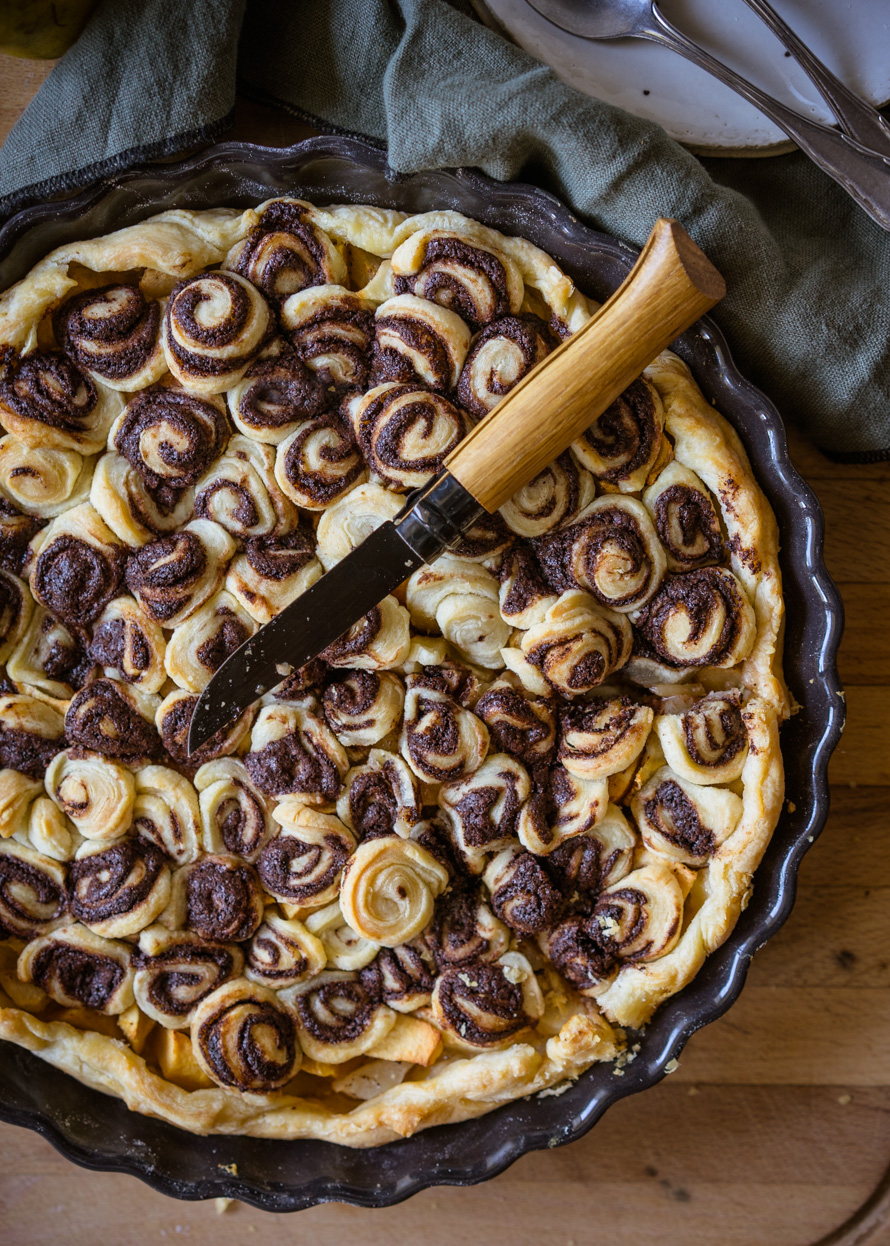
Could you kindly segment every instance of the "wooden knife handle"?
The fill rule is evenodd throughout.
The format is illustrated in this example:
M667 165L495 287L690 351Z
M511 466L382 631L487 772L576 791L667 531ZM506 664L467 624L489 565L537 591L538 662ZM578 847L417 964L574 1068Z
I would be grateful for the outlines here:
M620 287L583 327L531 371L463 440L445 462L445 467L487 511L494 512L570 445L589 426L668 344L725 295L724 279L676 221L660 218L632 270Z

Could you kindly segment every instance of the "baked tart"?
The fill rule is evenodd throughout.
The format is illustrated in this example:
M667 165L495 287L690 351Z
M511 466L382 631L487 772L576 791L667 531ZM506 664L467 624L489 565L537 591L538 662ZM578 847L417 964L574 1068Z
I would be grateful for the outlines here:
M448 210L418 214L279 198L249 210L168 211L114 234L57 248L0 299L0 1035L96 1088L186 1130L376 1145L568 1084L594 1063L616 1061L661 1003L688 983L733 928L778 817L784 787L778 728L789 707L780 667L782 603L776 524L734 430L704 398L683 361L666 351L561 456L432 566L420 569L319 656L190 756L187 729L200 692L224 659L388 518L523 376L590 318L595 307L541 249Z

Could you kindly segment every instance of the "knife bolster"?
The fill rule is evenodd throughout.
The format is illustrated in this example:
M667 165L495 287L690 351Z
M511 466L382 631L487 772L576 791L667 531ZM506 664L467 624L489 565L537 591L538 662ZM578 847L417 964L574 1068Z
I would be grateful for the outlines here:
M424 486L410 494L403 509L395 516L394 522L401 537L413 552L427 563L432 561L446 549L457 543L469 527L485 513L484 508L462 484L447 471L442 471Z

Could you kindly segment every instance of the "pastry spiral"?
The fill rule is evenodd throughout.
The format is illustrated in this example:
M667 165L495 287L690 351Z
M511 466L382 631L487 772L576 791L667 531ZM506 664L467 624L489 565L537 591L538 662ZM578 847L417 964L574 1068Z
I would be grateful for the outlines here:
M9 840L2 840L0 844L0 929L7 934L27 940L46 934L64 924L68 910L68 898L66 888L66 870L64 864L25 845Z
M610 974L615 964L615 955L603 945L601 928L598 921L591 914L573 913L559 922L541 937L542 948L553 965L565 979L583 995L594 995L597 989Z
M660 855L693 867L703 866L717 849L732 833L741 817L743 805L742 798L730 791L712 786L703 786L679 777L666 765L658 770L632 799L631 807L646 846Z
M66 700L89 679L95 668L85 647L86 633L79 630L73 632L56 620L39 604L30 614L30 620L22 636L7 660L7 676L19 686L25 685L56 699Z
M5 694L0 697L0 769L13 769L34 778L42 778L53 756L66 746L66 722L58 711L47 703L25 694Z
M0 568L0 663L5 663L26 632L33 612L33 600L25 583L12 573Z
M634 851L638 844L638 837L617 805L610 804L591 830L563 841L547 857L546 865L550 876L566 897L588 901L603 889L623 878L631 869Z
M348 760L342 746L310 702L270 705L262 708L253 726L251 737L251 750L244 759L247 770L254 785L265 795L280 796L298 794L308 803L321 804L335 799L342 787L342 779L348 768Z
M82 291L63 303L53 316L53 328L56 341L65 353L81 370L115 390L138 390L157 381L167 368L159 339L161 307L158 302L146 299L137 284L117 283Z
M374 318L370 303L338 284L328 284L305 290L288 298L281 309L281 322L302 359L324 385L333 385L339 390L363 388L367 380L371 350L374 338Z
M570 774L581 779L606 778L627 768L636 760L646 743L655 715L650 707L634 703L629 697L613 697L564 707L560 714L559 760Z
M309 510L322 510L332 505L367 477L367 471L352 430L348 423L337 414L329 413L302 423L279 444L275 464L275 478L282 492L295 504Z
M437 979L432 998L432 1008L436 1023L450 1037L452 1044L465 1051L492 1050L510 1045L517 1034L530 1027L543 1015L544 1005L540 989L527 959L519 953L507 952L497 962L474 964L466 969L457 967L447 969Z
M86 843L78 850L69 872L69 902L73 916L96 934L109 938L120 938L137 933L152 923L167 906L171 893L170 872L158 847L139 838L125 837L109 845Z
M166 646L164 661L166 673L177 685L191 692L200 692L227 658L252 636L256 629L255 620L229 592L221 591L205 603L192 615L175 629Z
M181 491L195 484L224 451L231 434L223 405L219 399L203 399L187 391L170 387L156 386L134 395L112 428L109 437L109 448L113 448L156 490L161 487Z
M656 720L656 731L668 764L679 777L698 784L730 783L741 776L748 753L748 735L739 691L732 689L724 692L712 692L699 700L683 713L658 716Z
M386 836L361 842L347 864L340 891L340 903L346 922L361 937L387 947L395 947L416 937L427 925L432 915L436 897L444 891L449 882L448 871L425 849L415 842L396 836Z
M528 313L504 316L487 324L473 339L458 382L457 395L462 406L477 418L483 418L529 372L548 355L555 345L554 335L540 317Z
M56 805L74 824L79 834L86 839L101 841L114 840L130 829L136 795L136 781L132 772L98 754L76 748L60 751L52 760L45 774L46 792Z
M650 600L664 577L667 558L644 506L635 498L607 494L590 503L572 524L538 543L537 551L548 581L557 592L577 587L586 590L603 605L621 612L635 610Z
M236 945L210 942L189 931L171 931L157 925L145 928L139 935L138 952L133 958L136 969L133 985L135 999L142 1012L165 1028L178 1030L188 1028L192 1014L199 1003L222 984L240 975L243 965L243 954Z
M430 300L460 315L468 324L477 329L500 317L517 313L522 305L525 289L522 273L508 256L459 233L434 228L418 230L399 245L391 257L395 291L399 294L409 291L425 300Z
M324 412L328 402L324 386L317 376L306 367L293 347L279 343L277 350L273 347L249 367L242 380L229 390L227 399L230 416L240 433L271 445L277 445L307 421L313 420Z
M469 421L465 415L439 394L404 383L386 382L376 386L349 403L349 413L358 442L374 479L397 492L406 493L422 485L441 470L445 460L469 431Z
M158 700L135 686L127 686L108 678L100 678L89 684L76 693L69 704L65 718L65 733L71 742L111 758L127 762L154 756L158 751L159 741L154 722Z
M674 460L665 467L654 482L643 492L643 502L652 519L660 541L665 550L669 570L677 572L692 570L708 564L719 564L725 560L725 550L717 512L709 493L696 473Z
M598 686L615 670L623 666L630 656L632 641L631 627L626 615L598 606L592 597L582 592L566 592L546 612L544 619L524 633L520 642L521 653L536 667L549 685L561 692L575 695L591 691Z
M29 446L12 436L0 436L0 493L20 511L46 519L54 518L63 512L88 500L93 461L74 450L53 449L46 446Z
M228 855L208 855L182 867L175 875L169 919L208 940L227 942L242 942L251 938L262 922L264 907L263 892L255 869L244 861Z
M251 981L278 990L312 978L326 967L326 954L321 940L309 932L301 921L283 918L272 911L267 911L263 921L251 940L247 952L245 974Z
M188 734L198 695L177 688L168 694L156 710L155 723L165 750L173 760L191 771L216 758L236 752L250 730L253 716L253 707L247 709L233 722L219 729L209 740L193 753L188 752Z
M450 831L451 840L467 870L474 874L481 873L489 857L507 846L516 835L521 810L531 792L531 783L527 772L520 762L506 754L496 753L488 755L478 768L463 778L444 783L439 792L438 803Z
M654 386L643 376L635 381L608 407L593 422L571 448L577 457L598 479L616 487L621 493L638 491L642 489L662 447L665 414L661 399Z
M557 603L557 595L551 591L545 581L539 565L531 548L523 543L517 543L503 554L499 569L499 609L503 620L512 627L525 630L542 621L548 609Z
M131 553L128 559L125 576L127 585L149 617L167 628L174 628L191 616L222 584L225 566L235 550L235 542L220 525L204 519L197 519L173 535L160 538Z
M469 662L491 669L500 669L503 665L501 651L511 636L511 625L502 619L499 607L499 586L494 576L481 565L446 554L438 558L433 566L421 566L409 579L406 591L406 602L415 626L427 631L438 630L460 653Z
M412 294L402 293L381 303L375 313L375 339L371 362L371 383L376 386L386 382L420 384L435 392L446 393L453 391L457 385L470 342L470 332L465 322L455 312Z
M532 768L549 764L555 754L557 739L557 716L553 698L534 695L525 689L517 678L511 673L494 682L478 701L475 711L489 729L493 745Z
M301 525L283 536L250 538L245 544L245 552L234 559L228 570L225 583L227 592L232 595L254 620L263 625L318 580L324 571L314 553L314 536L310 528Z
M238 540L279 535L295 527L296 516L291 502L278 487L274 474L275 450L271 447L238 434L231 438L225 453L195 485L195 513L198 518L213 520Z
M470 561L486 561L494 559L512 544L512 535L498 512L490 514L485 513L468 528L451 548L452 553L459 558Z
M108 1015L118 1015L134 1003L132 952L129 944L100 937L81 925L72 923L28 943L19 957L17 968L19 979L41 988L55 1002L66 1007L88 1007Z
M216 854L230 854L254 863L262 849L276 831L268 803L251 783L246 769L241 762L232 758L223 758L204 764L195 775L195 786L200 794L200 817L203 830L203 844L205 851Z
M729 667L744 659L752 649L757 629L754 611L740 582L731 572L722 568L706 567L679 575L668 575L658 592L634 618L634 624L658 656L671 665L682 668L706 666Z
M137 685L149 693L158 693L166 677L164 662L166 643L159 624L146 615L133 598L124 595L110 602L96 621L89 650L91 659L104 669L104 673L125 683Z
M395 1023L397 1014L383 1003L376 992L366 984L367 979L355 972L327 970L311 979L281 992L279 997L293 1013L301 1046L306 1056L315 1061L330 1064L340 1064L365 1053L387 1035Z
M175 770L161 765L142 766L136 774L136 793L133 811L133 830L142 839L153 844L177 865L187 864L197 859L200 849L200 818L197 796L190 782Z
M478 770L488 750L489 738L488 729L476 715L465 709L446 692L422 685L417 676L409 676L400 741L400 751L416 775L423 781L437 783L459 779Z
M493 915L485 893L479 883L474 880L450 890L437 901L433 917L423 937L439 972L497 960L509 949L510 933L506 925Z
M155 484L143 475L116 451L110 451L98 460L93 474L89 497L92 505L116 537L130 547L137 548L158 536L174 531L189 520L193 511L194 497L192 488L177 489Z
M198 1004L191 1018L192 1049L200 1066L212 1080L222 1087L253 1093L270 1092L284 1085L299 1069L302 1059L292 1017L282 1007L273 991L242 978L223 983Z
M521 537L536 538L573 520L579 511L593 500L595 488L592 478L586 471L580 471L569 453L564 452L520 489L500 508L500 512L510 530Z
M42 526L42 522L34 517L24 514L4 496L0 492L0 566L16 575L21 576L25 570L30 552L29 543Z
M33 595L54 617L73 628L88 626L96 620L110 600L117 595L124 575L125 557L124 548L88 502L61 514L31 542L34 559L30 573L30 587Z
M385 750L372 748L366 763L350 769L345 777L343 790L337 801L337 815L361 839L369 839L391 834L406 836L423 817L421 794L416 777L403 758Z
M312 913L305 918L306 929L321 941L327 966L333 970L362 970L375 959L379 950L379 944L357 933L346 921L339 901L335 900L330 904Z
M163 350L170 371L183 387L202 396L222 393L238 382L267 339L272 326L271 312L265 298L255 286L238 274L217 271L202 273L178 282L171 292L163 321Z
M552 883L540 859L516 844L504 848L490 861L485 870L483 880L490 892L493 911L504 923L518 934L529 936L538 934L553 925L563 906L563 898L560 892Z
M355 847L355 837L338 818L304 805L298 800L290 798L275 806L273 818L282 828L280 833L265 845L257 860L257 869L264 888L278 900L306 911L322 908L337 898L342 871Z
M633 871L601 893L590 923L598 928L597 938L608 956L627 962L642 962L656 959L670 951L679 940L683 916L684 894L672 870L660 864L650 864Z
M313 222L306 207L296 200L272 200L260 215L259 222L229 253L223 263L226 269L239 273L261 289L273 303L281 302L289 296L308 288L346 280L347 273L345 261L331 238Z
M331 667L374 671L401 666L407 658L411 642L409 613L394 596L389 595L364 616L355 622L343 635L321 652L320 658Z
M0 361L0 424L21 442L31 447L75 451L83 455L95 454L104 448L110 427L122 405L119 395L90 379L60 351L48 350Z
M429 1005L434 984L432 956L422 941L417 939L393 948L381 948L375 959L361 975L363 979L373 983L373 993L381 996L385 1004L399 1013L410 1013Z
M405 696L404 687L398 676L392 673L359 670L346 672L327 683L322 696L324 713L329 726L343 746L371 746L384 738L397 726L403 710Z
M547 771L537 771L535 790L521 811L517 825L517 834L523 845L532 853L546 855L567 839L590 830L606 812L608 801L608 782L604 779L586 779L573 776L562 765L554 765Z
M393 519L402 507L403 498L375 483L365 483L357 486L326 509L320 518L317 530L317 555L327 571L360 544L385 521Z

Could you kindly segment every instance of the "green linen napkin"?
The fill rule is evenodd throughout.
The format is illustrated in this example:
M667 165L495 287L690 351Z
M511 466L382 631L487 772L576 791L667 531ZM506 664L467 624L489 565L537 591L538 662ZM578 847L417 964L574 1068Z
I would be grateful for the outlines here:
M589 224L641 246L657 215L676 216L724 274L730 291L715 313L745 373L834 457L855 462L890 458L890 238L802 154L747 160L695 158L657 126L566 86L544 65L473 20L464 7L435 0L192 0L103 0L80 40L60 61L0 151L0 214L147 160L219 138L229 126L236 88L331 129L364 136L386 145L391 168L406 173L432 167L477 166L495 178L528 180L554 192Z

